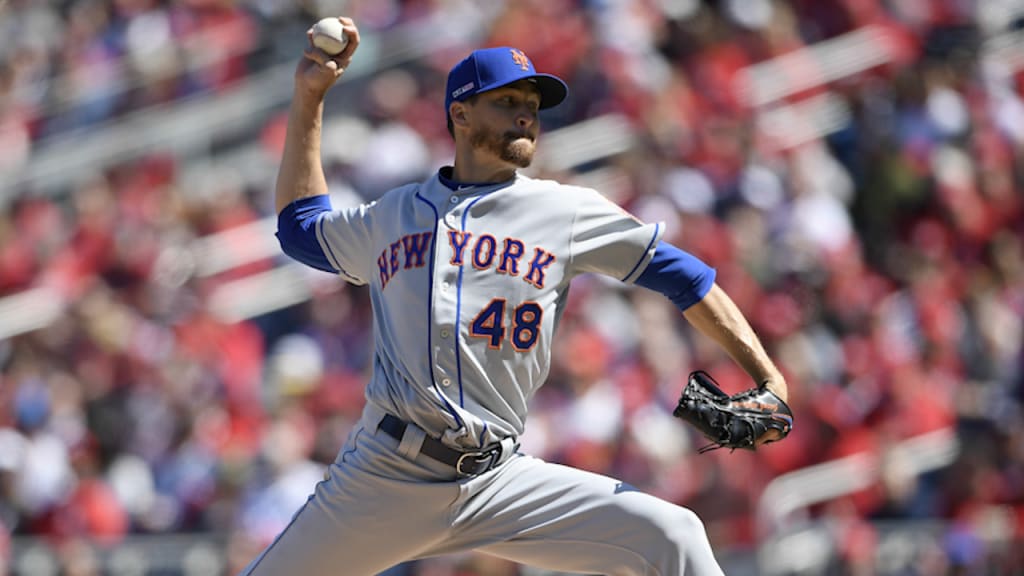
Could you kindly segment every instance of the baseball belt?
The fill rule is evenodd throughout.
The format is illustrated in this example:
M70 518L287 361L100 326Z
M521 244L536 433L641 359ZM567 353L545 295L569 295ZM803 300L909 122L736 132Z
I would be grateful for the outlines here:
M518 448L519 444L515 442L507 452L501 443L496 443L476 451L459 451L444 444L439 440L429 436L425 436L419 452L438 461L453 467L459 477L470 477L485 473L504 461L504 457L514 453ZM379 423L378 428L397 440L401 442L409 424L390 414L385 414Z

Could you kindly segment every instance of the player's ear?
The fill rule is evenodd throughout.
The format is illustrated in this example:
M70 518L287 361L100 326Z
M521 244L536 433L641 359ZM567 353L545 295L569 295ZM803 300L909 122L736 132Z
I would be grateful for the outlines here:
M464 127L468 125L468 121L466 107L465 103L461 102L453 102L450 107L449 112L453 124L459 126Z

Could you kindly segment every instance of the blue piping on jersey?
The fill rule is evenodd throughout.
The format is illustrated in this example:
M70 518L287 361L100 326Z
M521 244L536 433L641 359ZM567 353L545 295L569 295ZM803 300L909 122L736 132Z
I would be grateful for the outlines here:
M345 451L341 454L341 461L344 463L347 456L354 453L358 450L358 444L360 435L365 431L365 428L361 428L356 431L356 434L352 444L353 445L352 449Z
M435 215L434 222L434 227L431 239L430 252L430 258L428 270L427 319L428 364L430 368L430 373L432 385L438 395L444 403L446 409L454 418L460 427L465 426L460 417L451 405L443 392L438 388L434 373L432 338L432 291L434 280L434 271L436 256L436 243L439 220L439 214L437 208L417 191L415 196L432 208Z
M326 247L328 256L338 269L340 271L346 275L351 277L351 275L344 271L340 264L340 262L333 250L329 242L327 242L323 232L323 218L318 216L315 226L315 230L317 239L322 241L321 244Z
M457 280L457 307L456 312L455 331L456 372L459 388L459 401L460 407L464 407L464 394L461 370L460 336L461 332L461 293L465 264L463 263L459 268ZM476 198L466 206L462 216L461 228L461 232L465 233L467 217L470 211L475 204L486 196L482 195Z
M630 272L620 280L624 282L633 275L646 258L647 253L649 252L659 236L660 223L655 223L655 230L653 236L640 259Z

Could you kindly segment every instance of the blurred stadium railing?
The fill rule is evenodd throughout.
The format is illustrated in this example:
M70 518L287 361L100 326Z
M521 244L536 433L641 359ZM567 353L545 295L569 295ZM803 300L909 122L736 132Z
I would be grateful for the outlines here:
M801 469L775 478L764 490L759 503L758 518L762 544L758 564L761 574L768 576L822 575L830 573L831 564L839 553L835 548L835 528L827 521L814 520L807 512L810 507L867 489L876 483L888 467L907 477L915 477L941 469L953 463L960 448L954 429L944 428L890 446L884 455L861 453ZM904 521L878 522L873 526L884 545L878 547L873 563L879 574L897 574L913 565L926 549L950 531L941 521ZM791 550L801 550L802 554L792 554Z
M133 536L115 547L106 547L78 540L69 547L66 543L59 551L42 540L22 538L13 541L14 554L9 567L13 575L36 576L56 576L62 572L60 556L73 556L82 570L94 570L86 573L107 574L114 576L218 576L225 573L227 563L225 539L216 535L162 535L158 536Z
M861 453L801 469L775 478L764 490L759 508L759 521L761 534L768 536L788 529L807 518L799 514L812 505L865 489L877 482L884 468L893 463L898 463L900 474L916 476L942 468L953 462L959 450L959 444L953 429L943 428L890 446L882 456L868 453Z

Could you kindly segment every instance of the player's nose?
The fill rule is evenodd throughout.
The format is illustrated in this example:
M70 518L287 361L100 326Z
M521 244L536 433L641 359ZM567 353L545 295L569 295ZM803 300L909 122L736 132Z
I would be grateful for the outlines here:
M528 108L524 108L517 113L516 118L516 123L519 128L523 129L531 127L537 120L537 114Z

